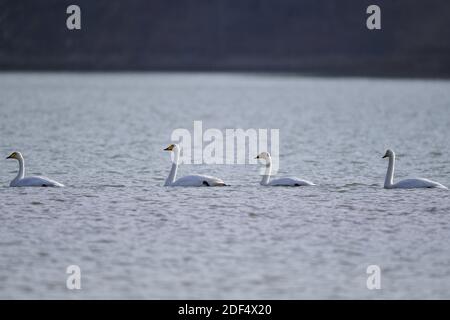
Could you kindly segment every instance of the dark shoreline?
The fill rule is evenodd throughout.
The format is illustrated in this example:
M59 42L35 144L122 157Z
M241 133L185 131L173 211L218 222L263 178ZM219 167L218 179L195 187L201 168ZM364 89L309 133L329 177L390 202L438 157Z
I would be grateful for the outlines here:
M230 1L215 0L205 1L177 0L169 1L142 1L80 0L76 2L81 8L81 29L74 31L66 28L66 7L73 2L63 0L21 1L5 0L0 20L0 72L10 70L108 72L112 71L205 72L237 72L298 74L311 76L397 78L450 78L450 2L442 0L400 0L396 1L380 0L382 30L369 30L366 26L366 7L374 3L369 0L288 0L272 1L268 0Z
M116 74L137 73L135 74L155 73L176 74L174 73L197 74L236 74L256 76L304 77L331 78L358 78L396 80L408 79L411 80L450 80L450 75L444 75L440 74L436 75L432 74L391 73L343 72L307 71L275 70L232 69L224 69L219 68L215 69L204 68L194 69L164 69L160 68L146 69L129 69L125 68L97 69L73 69L69 68L61 69L37 68L23 69L25 68L0 68L0 75L11 73L61 73L84 74L99 74L103 73Z

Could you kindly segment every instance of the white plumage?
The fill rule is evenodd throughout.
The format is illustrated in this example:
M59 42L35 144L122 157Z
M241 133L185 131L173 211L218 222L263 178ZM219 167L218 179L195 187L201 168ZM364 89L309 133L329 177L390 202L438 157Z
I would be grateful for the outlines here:
M261 152L255 159L262 159L266 161L266 166L265 171L262 177L260 184L264 186L314 186L315 184L309 181L292 177L283 178L275 179L271 180L272 165L272 161L270 153L266 152Z
M273 186L310 186L315 185L311 182L306 180L299 179L294 177L292 178L284 178L274 179L270 181L269 181L268 185Z
M189 175L178 179L169 185L174 186L194 186L198 187L203 186L223 186L225 185L224 181L218 178L210 176L204 175Z
M194 187L209 186L211 187L216 186L226 186L223 180L215 177L204 175L190 175L180 178L176 180L180 150L179 146L176 144L172 144L163 150L168 151L174 151L174 156L171 170L165 182L164 186L190 186Z
M18 160L19 164L19 172L17 176L10 182L10 187L64 187L64 185L58 182L53 180L46 177L37 176L33 176L25 177L25 165L23 155L19 152L14 152L6 159L14 159Z
M395 154L393 150L388 149L383 157L384 158L389 157L389 162L385 180L384 188L389 189L394 189L396 188L401 189L424 188L437 188L448 189L445 186L437 182L432 181L428 179L421 178L417 178L409 179L402 180L396 183L393 183L393 179L395 167Z

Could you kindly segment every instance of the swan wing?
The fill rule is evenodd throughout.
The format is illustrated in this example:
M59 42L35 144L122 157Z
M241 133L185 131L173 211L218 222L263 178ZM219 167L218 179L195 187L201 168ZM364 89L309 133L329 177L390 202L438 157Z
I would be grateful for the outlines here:
M180 178L173 183L172 186L194 186L198 187L203 186L224 186L226 185L223 180L220 179L215 177L204 175L191 175Z
M274 179L269 182L269 185L272 186L310 186L314 185L313 183L309 181L296 178L282 178L278 179Z
M414 178L416 179L408 179L402 180L398 182L393 185L393 188L401 188L405 189L416 188L440 188L447 189L447 187L446 187L441 184L437 182L432 181L428 179L418 178Z
M64 185L60 183L45 177L37 176L30 176L16 181L12 181L10 185L10 186L15 187L64 187Z

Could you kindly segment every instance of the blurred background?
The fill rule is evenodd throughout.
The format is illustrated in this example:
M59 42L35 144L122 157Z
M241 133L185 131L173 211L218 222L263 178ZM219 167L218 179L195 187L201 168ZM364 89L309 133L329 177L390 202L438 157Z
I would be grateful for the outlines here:
M448 77L450 73L450 2L445 0L276 0L250 0L240 1L210 0L122 1L100 0L93 1L85 0L0 0L0 70L201 70L272 71L346 75L426 77ZM382 30L367 30L366 25L366 8L372 4L381 6ZM66 26L66 7L76 3L81 9L81 30L68 30Z

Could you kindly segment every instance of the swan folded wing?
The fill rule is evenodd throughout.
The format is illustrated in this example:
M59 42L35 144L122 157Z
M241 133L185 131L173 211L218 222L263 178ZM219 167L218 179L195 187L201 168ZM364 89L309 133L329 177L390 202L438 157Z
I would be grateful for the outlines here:
M393 188L401 188L405 189L416 188L440 188L447 189L446 187L439 183L426 179L421 178L417 178L415 179L408 179L402 180L398 182L393 185Z
M226 185L223 180L220 179L215 177L203 175L190 175L178 179L171 185L176 186L198 186L196 187L205 186L224 186Z
M17 181L15 181L11 182L11 186L14 187L64 187L64 185L60 183L45 177L36 176L32 176L30 177L26 177Z
M309 181L296 178L282 178L278 179L274 179L270 181L269 185L274 186L310 186L314 185L313 183Z

